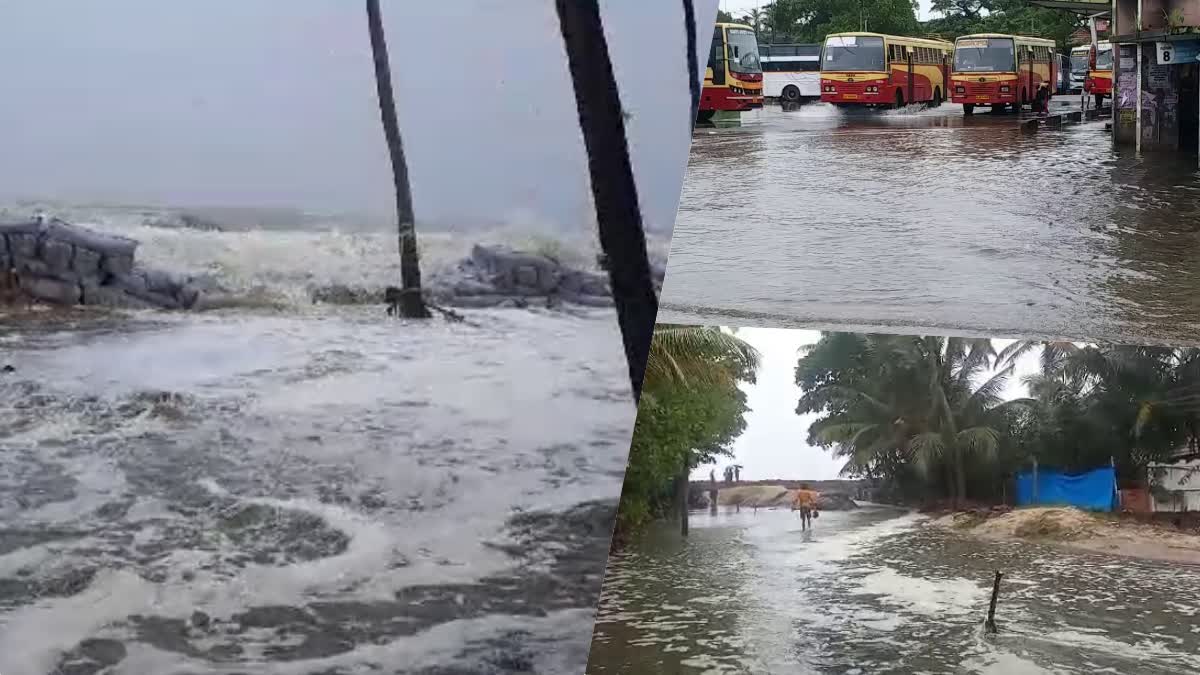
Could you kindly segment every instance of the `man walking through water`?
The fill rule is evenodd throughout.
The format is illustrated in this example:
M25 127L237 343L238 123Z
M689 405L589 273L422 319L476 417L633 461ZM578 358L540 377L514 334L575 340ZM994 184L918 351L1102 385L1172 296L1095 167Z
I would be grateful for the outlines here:
M808 484L801 484L801 487L794 493L792 507L794 511L799 510L802 526L802 530L811 529L812 525L812 517L816 510L819 495L817 492L810 490Z

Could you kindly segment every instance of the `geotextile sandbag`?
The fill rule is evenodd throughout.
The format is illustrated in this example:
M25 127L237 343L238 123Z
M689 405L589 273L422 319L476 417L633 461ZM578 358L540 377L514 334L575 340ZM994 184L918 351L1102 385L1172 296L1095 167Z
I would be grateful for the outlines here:
M55 275L62 275L72 272L72 264L74 256L74 249L73 244L44 235L39 239L37 257L51 269Z
M22 290L33 298L54 304L65 305L75 305L81 301L81 289L78 283L51 278L30 276L23 276L20 280Z
M99 232L55 219L45 224L42 233L45 237L94 251L104 256L134 256L139 243L135 240L120 236Z

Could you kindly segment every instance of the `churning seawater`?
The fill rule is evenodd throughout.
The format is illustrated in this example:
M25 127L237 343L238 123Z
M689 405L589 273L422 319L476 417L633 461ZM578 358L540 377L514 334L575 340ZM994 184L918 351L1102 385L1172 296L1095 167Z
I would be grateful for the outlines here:
M1197 568L1070 552L1033 544L985 542L934 527L922 517L886 507L867 507L851 512L822 512L812 533L802 533L796 515L786 510L692 515L692 531L685 543L671 524L663 524L631 549L613 556L606 572L588 673L757 673L1022 674L1111 673L1124 675L1183 674L1200 671L1200 573ZM983 627L995 570L1004 572L996 617L1000 633L988 636Z
M168 269L208 275L252 301L246 307L201 313L20 311L0 316L0 362L16 369L0 375L0 674L128 675L578 672L583 666L634 414L613 312L466 311L470 324L387 320L380 305L312 305L311 288L338 284L378 288L395 280L394 237L388 232L337 233L325 227L216 231L147 224L142 214L73 212L66 219L142 240L139 258ZM426 269L456 261L478 240L523 244L528 237L513 230L465 235L430 233L424 237ZM592 254L569 237L556 245L585 259Z
M965 118L959 105L864 114L844 113L818 102L787 113L774 106L742 117L740 127L696 129L674 234L660 320L738 325L821 326L847 330L893 326L922 331L1051 338L1068 337L1121 341L1197 343L1200 270L1200 182L1195 155L1146 155L1114 150L1102 120L1024 135L1011 115L978 114Z

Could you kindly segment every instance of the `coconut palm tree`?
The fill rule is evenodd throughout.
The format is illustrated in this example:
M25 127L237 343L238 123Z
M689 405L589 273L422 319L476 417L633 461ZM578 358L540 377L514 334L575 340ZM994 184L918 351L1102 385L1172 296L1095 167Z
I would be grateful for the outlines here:
M895 474L910 469L927 476L936 465L945 468L946 491L957 504L966 497L966 465L969 458L992 459L1001 447L996 418L1021 402L1004 402L1000 399L1012 367L1007 367L979 382L991 369L996 355L989 340L928 337L858 336L828 343L826 351L811 350L819 358L829 358L830 377L805 391L797 412L824 410L828 413L810 427L810 438L820 445L834 445L836 453L848 459L843 472Z
M399 303L399 315L406 318L427 318L431 316L422 294L420 269L411 192L406 161L397 119L387 46L382 21L379 0L366 0L366 7L380 112L392 166L396 201L398 246L401 264L401 291Z
M655 329L647 360L643 390L650 392L663 386L706 386L731 384L737 381L753 382L760 355L754 347L730 332L714 326L695 326L668 324L658 324Z
M683 0L686 45L690 96L689 128L693 128L697 119L701 94L701 85L697 49L697 33L693 0Z
M613 71L597 0L555 0L573 85L582 134L587 155L601 246L607 265L635 399L640 399L643 378L658 308L658 300L652 276L624 123L625 117Z
M646 364L643 405L658 405L654 394L670 387L702 388L707 387L736 387L738 382L753 382L761 356L753 346L719 327L660 324L655 329ZM699 453L711 454L710 449L696 448L681 459L675 481L675 491L682 535L688 535L688 519L687 496L690 472L699 464Z

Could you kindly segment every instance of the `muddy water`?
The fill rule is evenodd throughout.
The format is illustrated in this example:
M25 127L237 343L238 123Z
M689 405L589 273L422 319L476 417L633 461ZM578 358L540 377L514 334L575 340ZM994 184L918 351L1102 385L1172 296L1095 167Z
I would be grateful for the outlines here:
M1195 569L1056 550L1023 543L983 543L929 526L923 519L887 508L870 507L854 512L823 512L812 535L802 533L796 516L787 510L693 515L691 536L685 544L669 526L651 533L640 545L611 559L604 583L588 673L981 673L1113 673L1132 674L1193 673L1200 669L1200 630L1194 620L1200 609L1200 578ZM994 570L1005 572L997 613L1000 635L987 636L983 629Z
M662 320L696 323L829 326L844 329L894 326L927 330L1039 337L1086 337L1137 342L1197 342L1197 300L1200 296L1200 184L1195 157L1139 157L1113 150L1102 121L1036 134L1021 134L1012 115L979 114L965 119L959 106L850 115L817 103L789 113L772 107L744 116L740 127L696 130L663 292Z
M93 226L142 238L145 259L211 275L262 305L205 314L89 313L0 315L0 361L17 369L0 376L0 671L6 675L273 674L579 672L584 661L633 415L618 331L611 313L467 312L474 325L384 320L380 306L312 306L306 295L312 285L384 283L392 271L390 234L292 230L222 232L164 228L131 222L92 222ZM430 236L429 265L464 254L474 239Z

